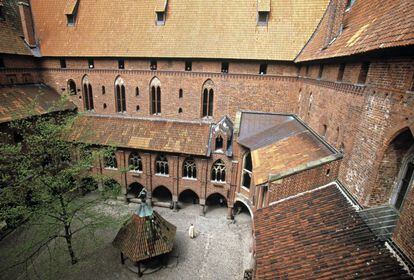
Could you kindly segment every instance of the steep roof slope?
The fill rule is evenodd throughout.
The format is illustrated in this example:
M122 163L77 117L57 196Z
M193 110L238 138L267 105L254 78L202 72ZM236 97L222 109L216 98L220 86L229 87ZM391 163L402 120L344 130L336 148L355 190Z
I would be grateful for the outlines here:
M330 185L280 202L272 206L258 210L254 218L256 247L256 279L380 279L412 279L383 244L370 230L359 215L335 185Z
M65 13L69 1L44 0L31 2L37 35L40 42L42 56L93 56L191 58L255 59L260 60L293 60L312 34L321 18L329 0L270 0L271 11L268 26L257 26L257 0L168 0L165 26L156 26L155 21L156 0L124 0L120 1L100 0L79 0L75 27L68 27Z
M3 6L3 13L5 16L5 20L0 20L0 53L9 54L28 55L32 55L31 51L26 45L22 37L20 17L19 16L17 2L19 1L11 0L6 1L0 0L0 5Z
M391 1L371 0L358 1L343 15L343 22L344 30L331 44L324 49L326 31L330 21L330 14L326 13L309 43L305 47L296 60L299 62L343 56L346 56L364 52L392 47L414 45L414 1L410 0L395 0Z
M208 152L211 125L209 123L176 121L163 119L151 118L134 118L130 117L93 115L80 115L75 121L72 129L68 137L70 140L93 144L110 145L121 147L155 151L202 155L206 156Z

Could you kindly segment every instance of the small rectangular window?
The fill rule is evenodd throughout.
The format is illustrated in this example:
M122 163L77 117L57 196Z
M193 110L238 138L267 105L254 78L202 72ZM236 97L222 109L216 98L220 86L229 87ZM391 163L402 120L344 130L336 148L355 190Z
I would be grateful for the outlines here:
M229 71L229 63L227 62L222 62L221 69L221 73L223 73L227 74Z
M156 24L159 25L165 25L165 12L156 12Z
M186 61L185 64L185 71L192 71L192 61Z
M94 60L92 59L88 59L88 67L91 69L95 68L94 67Z
M60 59L60 68L66 68L66 60L64 59Z
M73 14L68 14L67 17L67 26L74 26L76 21L76 16Z
M118 62L118 68L120 69L124 69L125 68L125 64L124 59L119 59Z
M265 11L259 11L258 14L258 25L265 26L263 25L267 25L268 21L269 12Z
M370 65L370 63L368 62L363 62L361 66L360 71L358 78L358 84L365 84L367 79L369 69Z
M345 68L345 63L341 63L339 66L337 80L339 82L341 82L343 79Z
M4 60L1 56L0 59L0 68L5 68Z
M321 79L323 75L324 65L322 64L320 64L319 68L318 77L316 78Z
M267 66L269 66L265 63L261 64L260 63L259 74L261 75L265 75L267 72Z
M157 61L155 60L151 60L150 63L150 70L154 71L157 70Z

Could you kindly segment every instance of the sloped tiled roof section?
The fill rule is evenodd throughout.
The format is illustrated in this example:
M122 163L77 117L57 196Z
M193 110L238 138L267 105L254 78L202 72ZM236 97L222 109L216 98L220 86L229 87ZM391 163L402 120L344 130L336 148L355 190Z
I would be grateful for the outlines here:
M73 110L77 107L72 103L68 101L60 103L61 97L54 89L42 84L33 84L31 85L21 85L0 87L0 123L8 122L14 120L21 119L36 115L41 115L46 113L65 109Z
M68 1L44 0L31 2L37 36L40 42L42 56L84 56L141 57L243 59L266 60L293 60L306 43L318 24L330 0L269 0L271 9L268 26L257 26L258 0L168 0L165 25L157 26L155 11L159 2L166 2L161 0L131 0L113 1L79 0L75 27L68 27L65 12Z
M28 55L32 55L31 51L25 43L23 38L23 34L21 30L21 25L20 18L18 10L18 1L14 0L8 0L6 1L0 1L5 19L4 20L0 19L0 53L7 54Z
M168 120L123 117L87 115L81 115L75 121L69 136L70 140L93 144L109 145L113 146L163 152L179 153L204 156L208 155L208 149L210 134L210 124L199 122L188 122Z
M379 49L394 47L414 45L414 1L410 0L383 1L379 0L357 0L349 10L345 12L343 19L344 30L333 42L324 49L326 32L330 21L328 12L324 17L312 38L305 47L296 60L298 62L352 55Z
M135 214L132 217L119 231L113 242L113 245L118 248L121 252L133 262L137 262L170 252L173 247L176 231L176 227L170 223L155 211L154 212L151 218L154 225L153 229L149 226L150 222L147 218L142 218Z
M278 114L254 112L242 112L241 117L238 143L250 149L253 163L253 179L256 186L267 182L270 175L282 174L312 164L319 162L328 162L341 158L340 153L324 141L294 115Z
M256 247L256 268L255 273L256 279L388 279L412 279L388 250L382 242L378 240L340 191L334 184L278 203L272 206L258 210L254 218Z

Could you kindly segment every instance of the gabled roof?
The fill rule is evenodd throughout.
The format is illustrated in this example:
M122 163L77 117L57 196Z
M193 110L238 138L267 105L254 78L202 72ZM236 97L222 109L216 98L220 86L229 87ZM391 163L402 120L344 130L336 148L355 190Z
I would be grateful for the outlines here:
M330 13L326 13L313 36L295 61L299 62L335 57L346 56L381 49L393 47L414 45L414 1L410 0L397 0L393 1L371 0L357 0L354 4L344 15L343 22L344 31L325 49L323 49L328 26L332 22ZM336 16L340 17L343 15L337 14ZM339 32L339 30L334 30L334 32Z
M317 163L326 163L340 158L341 154L332 147L308 127L298 118L294 115L286 114L279 114L256 112L240 112L238 132L239 134L237 142L251 150L253 166L253 178L255 185L259 185L268 182L270 176L274 177L279 174L287 174L297 172L299 168L307 168Z
M178 153L193 155L207 156L208 152L211 124L206 122L186 121L171 120L155 118L145 118L114 116L88 114L79 116L75 121L70 134L68 137L70 140L93 144L107 145L111 145L119 147L139 149L151 151Z
M23 34L21 30L21 25L20 16L18 12L18 1L12 0L3 2L3 12L5 15L5 20L0 20L0 53L8 54L29 55L33 55L29 48L25 43L23 38Z
M58 106L58 105L62 97L53 89L43 84L29 84L31 85L0 86L0 123L7 122L18 119L22 119L27 117L44 114L64 109L74 110L76 107L73 103L68 101Z
M355 210L334 184L284 200L266 208L257 210L254 219L255 228L254 232L256 243L256 266L255 275L256 279L377 279L411 279L411 278L386 247L370 230Z
M40 41L41 55L46 56L61 56L94 57L109 56L113 57L198 58L228 59L277 60L293 60L308 40L323 15L329 0L269 0L271 9L268 26L257 26L258 0L200 0L182 1L174 0L168 1L165 25L157 27L155 13L159 4L164 5L165 0L133 0L111 1L81 0L78 7L75 27L68 27L65 14L67 1L43 0L31 2L37 37Z
M134 213L132 217L119 231L112 244L119 249L124 255L128 257L131 261L136 262L147 259L170 252L173 247L176 231L176 227L165 219L155 211L154 211L151 217L141 217Z

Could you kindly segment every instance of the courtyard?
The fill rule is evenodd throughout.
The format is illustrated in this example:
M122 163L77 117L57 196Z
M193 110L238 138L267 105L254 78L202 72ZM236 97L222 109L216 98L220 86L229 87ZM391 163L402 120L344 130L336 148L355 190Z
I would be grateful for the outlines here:
M244 271L252 266L250 250L251 246L251 218L249 213L242 212L236 216L234 222L226 219L227 207L210 206L204 217L199 215L199 205L193 204L182 204L180 211L174 212L168 208L154 207L154 210L178 227L173 250L169 256L167 266L157 270L145 270L142 279L242 279ZM20 254L17 248L27 242L33 235L32 228L23 226L10 234L0 242L0 257L2 261L0 265L1 274L0 279L131 279L137 279L137 275L129 268L128 262L123 266L120 261L120 253L111 243L122 223L139 205L132 203L127 205L119 201L111 200L93 207L93 211L105 215L111 222L109 226L92 233L94 237L81 236L75 244L75 248L79 255L79 262L73 267L70 263L61 241L42 251L30 262L5 270L16 262ZM192 222L195 227L197 235L196 239L190 239L188 235L188 228Z

